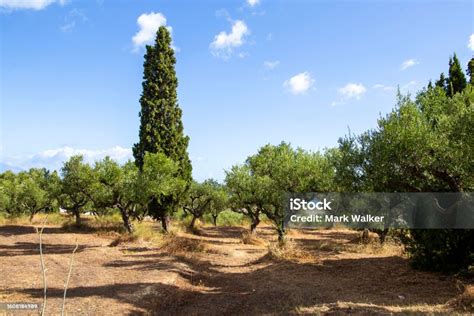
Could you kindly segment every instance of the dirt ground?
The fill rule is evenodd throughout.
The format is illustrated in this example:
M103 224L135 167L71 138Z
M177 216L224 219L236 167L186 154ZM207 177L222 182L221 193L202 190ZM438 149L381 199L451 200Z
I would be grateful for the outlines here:
M310 254L301 260L278 260L271 256L266 245L248 245L242 243L241 236L245 229L238 227L203 227L199 236L182 233L175 237L178 241L199 244L203 248L177 251L143 242L123 243L110 248L111 238L93 233L72 233L50 226L45 229L43 238L48 288L47 315L59 314L71 252L77 239L79 246L76 254L67 296L66 310L68 315L119 315L124 314L169 315L288 314L296 313L305 314L323 313L327 314L350 313L379 314L422 312L452 312L451 303L463 290L456 278L434 273L415 271L410 268L406 258L389 252L372 254L349 251L344 247L359 236L356 232L340 230L296 231L289 236ZM0 302L42 303L43 289L38 251L38 238L32 226L12 225L0 227ZM259 229L260 236L267 240L276 238L268 226Z

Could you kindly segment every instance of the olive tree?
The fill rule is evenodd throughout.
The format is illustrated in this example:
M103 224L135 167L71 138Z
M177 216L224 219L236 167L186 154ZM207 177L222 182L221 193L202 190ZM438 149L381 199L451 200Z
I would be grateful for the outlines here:
M135 209L139 203L138 182L138 168L133 162L129 161L122 166L108 157L107 157L95 164L94 169L97 179L97 190L94 191L94 205L99 208L114 208L118 209L121 215L125 229L130 233L134 230L131 219L135 214Z
M6 171L0 175L0 211L10 216L20 215L22 211L19 207L18 202L19 186L18 184L19 180L16 174L10 171Z
M320 192L328 192L332 190L333 186L334 169L327 155L316 152L309 152L299 148L294 150L290 144L283 142L277 146L271 145L267 145L261 148L256 155L250 156L247 160L251 173L259 182L265 191L261 210L273 223L278 234L279 241L283 241L285 236L285 196L289 193Z
M474 91L468 87L450 97L443 88L431 86L421 91L414 100L407 96L399 95L396 107L385 117L379 119L377 128L366 132L359 136L350 136L340 140L340 155L337 164L336 180L341 187L355 191L396 192L454 192L473 191L474 187L474 110ZM440 270L454 270L472 265L472 238L474 238L472 230L431 230L411 229L403 238L414 264L419 267Z
M225 188L222 184L215 182L217 181L212 181L212 185L213 189L212 199L208 207L208 212L212 218L214 226L216 226L218 217L221 212L225 210L228 206L228 194Z
M288 144L283 142L278 145L267 145L261 148L256 155L248 157L243 166L235 166L226 174L226 183L230 196L230 204L234 211L240 212L252 219L251 231L254 231L260 220L259 216L263 213L271 220L278 234L279 241L283 241L285 236L285 198L288 193L321 192L329 192L333 187L334 170L329 153L310 152L299 149L294 149Z
M147 152L144 156L142 169L139 173L136 189L138 199L143 205L147 205L149 213L151 210L153 217L157 214L152 212L160 206L153 203L159 203L161 208L168 203L164 200L175 201L182 201L187 188L187 180L181 177L179 164L172 160L162 153L151 153ZM167 222L168 216L174 209L170 209L164 208L158 218L167 229L163 228L164 233L168 231L168 223L164 224L164 222Z
M219 183L212 179L208 179L201 183L193 181L188 191L183 208L184 211L192 216L189 226L190 230L194 230L195 221L200 218L202 218L205 213L209 213L213 218L215 226L219 212L225 207L225 192Z
M251 173L251 168L247 165L240 166L233 166L230 171L227 171L225 180L226 188L229 193L229 207L235 212L240 213L247 217L250 221L250 232L254 234L258 225L259 225L263 206L266 202L267 198L265 194L264 184L261 178L258 178Z
M75 216L76 225L81 225L81 219L80 215L91 202L96 181L94 177L93 169L83 161L83 156L77 155L72 157L67 161L66 161L61 169L62 180L61 181L61 189L59 197L60 206Z
M33 219L34 215L40 212L51 211L58 207L57 200L57 196L59 192L59 187L60 179L56 172L51 172L46 169L35 169L33 168L26 172L21 172L17 175L18 181L17 185L18 193L16 204L22 209L26 210L30 216L30 221Z

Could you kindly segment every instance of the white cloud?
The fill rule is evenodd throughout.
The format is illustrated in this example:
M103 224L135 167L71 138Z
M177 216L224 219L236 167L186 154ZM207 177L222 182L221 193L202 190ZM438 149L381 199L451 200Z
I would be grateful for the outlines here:
M60 27L60 31L66 32L70 31L76 26L77 22L86 22L87 18L83 11L76 9L72 9L66 16L64 20L65 24Z
M364 95L367 89L361 83L357 84L353 83L349 83L337 91L346 99L350 99L354 98L356 99L360 99L362 95Z
M386 91L391 91L395 90L395 87L391 86L389 86L381 84L374 84L372 88L381 90Z
M41 10L54 3L58 3L61 5L67 4L67 0L0 0L0 7L3 8L11 10L22 9L24 9Z
M405 61L401 64L401 69L404 70L405 70L414 66L420 63L414 59L409 59Z
M468 48L469 48L474 51L474 33L470 35L468 44Z
M210 46L211 51L214 56L219 57L226 59L229 58L235 48L237 48L243 45L245 41L245 36L251 33L244 21L237 20L232 23L232 29L230 33L223 31L214 37L214 39Z
M247 0L247 4L252 7L253 7L259 4L260 2L260 0Z
M417 82L413 80L404 85L400 87L400 90L404 92L410 91L409 90L410 88L416 86L417 84Z
M276 61L265 61L264 63L264 67L269 70L272 70L276 68L280 63L277 59Z
M149 12L151 13L145 13L140 15L137 20L137 24L139 25L139 31L133 36L132 41L134 45L134 50L136 51L140 48L148 44L152 43L155 38L156 33L160 26L166 26L167 21L165 16L161 13ZM171 27L167 28L171 31Z
M88 149L77 149L67 146L59 148L46 150L26 157L20 157L4 158L1 162L7 165L15 166L24 170L35 167L36 168L45 167L51 170L59 170L62 166L63 162L67 160L72 156L77 155L83 155L86 162L92 164L96 161L108 156L120 163L124 163L125 162L133 157L131 149L117 146L111 148L94 150Z
M285 87L293 94L295 94L295 95L304 93L310 89L314 82L314 81L309 73L310 72L302 72L292 77L284 82L283 85Z

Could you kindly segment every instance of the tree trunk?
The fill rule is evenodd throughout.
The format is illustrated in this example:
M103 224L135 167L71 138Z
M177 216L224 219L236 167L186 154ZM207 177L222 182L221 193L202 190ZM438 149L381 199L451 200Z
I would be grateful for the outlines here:
M160 221L161 219L162 229L164 233L168 233L168 231L169 217L166 215L162 215Z
M280 244L284 243L285 239L284 236L285 238L285 232L283 228L279 228L277 229L278 233L278 240Z
M78 209L74 209L73 212L73 213L75 216L75 222L76 226L80 226L81 224L81 220L80 213Z
M194 230L195 222L197 218L194 214L192 218L192 219L189 225L189 228L192 232L193 228Z
M216 214L212 214L212 217L214 226L217 226L217 220L218 214L214 215Z
M257 217L258 218L253 218L250 226L250 230L251 234L255 234L256 233L256 229L259 223L260 223L260 219Z
M388 233L388 228L386 228L380 232L379 235L379 240L381 244L385 244L384 243L386 239L386 237Z
M125 209L121 208L119 208L121 213L122 218L124 226L128 233L132 233L133 231L133 225L130 220L130 217L128 213Z
M361 239L362 243L368 243L369 239L369 230L366 228L365 228L362 233Z

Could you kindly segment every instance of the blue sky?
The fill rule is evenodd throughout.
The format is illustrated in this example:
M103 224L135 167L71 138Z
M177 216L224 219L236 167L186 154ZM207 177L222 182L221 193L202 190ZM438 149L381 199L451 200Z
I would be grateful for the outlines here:
M309 150L317 150L337 145L337 139L350 131L358 133L375 126L378 117L388 112L395 104L396 86L412 94L447 69L448 58L455 51L464 66L474 53L473 1L281 1L259 0L220 1L20 0L0 0L1 38L1 126L0 161L4 167L26 168L36 166L58 168L63 160L75 153L83 153L89 161L109 155L123 162L132 155L130 149L138 138L138 118L144 46L157 26L164 25L171 27L177 59L176 69L179 81L179 98L186 134L191 137L189 151L193 164L193 173L197 181L212 177L222 180L225 169L242 161L264 144L286 141Z

